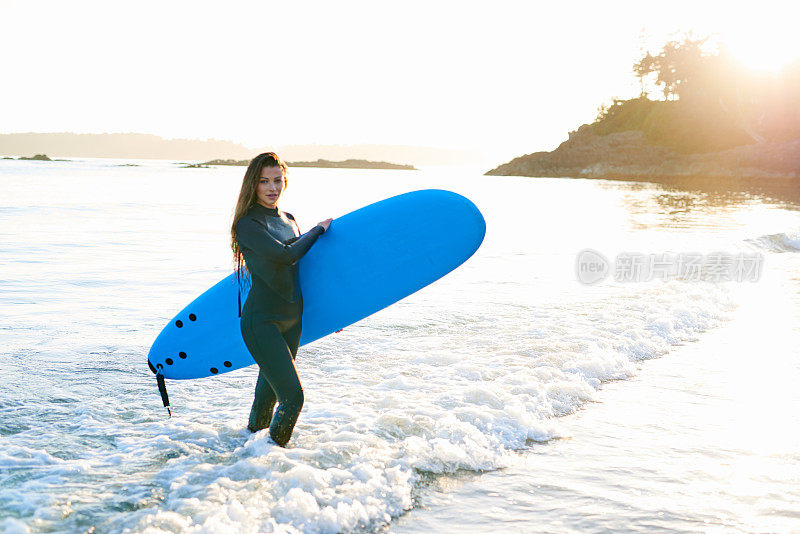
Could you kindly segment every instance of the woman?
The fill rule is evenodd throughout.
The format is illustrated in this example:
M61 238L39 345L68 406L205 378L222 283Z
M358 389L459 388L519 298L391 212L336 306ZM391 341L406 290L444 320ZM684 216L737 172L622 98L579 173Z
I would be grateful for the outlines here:
M241 310L241 331L246 345L260 369L255 391L255 397L249 418L248 429L255 432L269 426L271 439L284 447L290 438L304 401L303 391L294 364L301 332L302 304L297 263L329 226L332 219L322 221L301 237L298 226L291 214L280 211L276 206L286 185L287 167L274 152L260 154L251 161L245 174L233 218L231 242L238 276L252 278L251 290ZM278 407L273 416L273 409L277 400Z

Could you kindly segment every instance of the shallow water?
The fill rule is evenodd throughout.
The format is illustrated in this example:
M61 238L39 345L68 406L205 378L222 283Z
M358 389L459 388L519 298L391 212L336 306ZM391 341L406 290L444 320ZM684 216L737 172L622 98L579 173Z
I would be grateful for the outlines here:
M800 315L800 295L797 278L791 287L775 285L765 291L766 282L751 288L750 303L737 308L729 322L702 334L698 340L674 348L664 357L645 362L633 378L604 384L593 402L560 420L566 437L531 447L507 468L482 474L466 473L436 481L414 509L390 528L397 533L444 531L603 532L796 532L800 530L800 417L797 410L800 405L800 337L797 326ZM795 263L793 257L772 258L773 275L777 273L775 262Z
M243 168L183 169L171 162L140 162L140 167L119 167L116 159L66 162L0 162L0 312L3 343L0 354L0 530L43 532L180 532L267 531L306 532L443 530L454 525L474 530L585 531L614 529L709 530L713 527L758 531L797 529L798 398L791 384L798 373L799 217L792 205L755 195L671 190L654 184L483 176L468 170L381 171L294 168L281 207L295 215L303 228L391 195L427 187L447 188L471 198L485 214L488 235L477 255L444 279L359 323L301 349L297 361L307 400L289 449L274 448L264 432L252 435L244 429L257 371L252 367L210 379L168 382L174 417L166 418L145 358L150 344L165 323L191 299L231 270L228 227ZM575 271L576 254L589 247L612 259L619 253L762 253L764 270L758 282L666 281L579 283Z

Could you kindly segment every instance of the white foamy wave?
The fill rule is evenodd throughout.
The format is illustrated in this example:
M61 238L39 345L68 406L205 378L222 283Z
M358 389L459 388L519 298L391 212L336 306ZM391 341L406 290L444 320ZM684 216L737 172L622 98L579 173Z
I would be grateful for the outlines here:
M492 470L513 464L518 450L562 435L557 418L594 399L603 381L629 377L636 372L636 361L664 355L673 345L688 342L723 319L731 305L724 290L711 285L673 282L642 289L632 288L628 297L581 306L581 314L571 309L537 310L539 328L548 334L538 338L514 337L512 325L519 323L506 315L470 324L461 344L434 344L421 351L407 339L430 334L431 325L421 327L417 317L408 317L405 343L398 340L377 319L368 327L372 335L366 344L363 332L323 340L309 349L300 364L308 399L290 449L277 448L264 431L248 438L240 430L245 413L239 413L226 428L212 435L196 422L173 423L148 446L162 452L175 442L187 447L198 442L221 453L209 457L192 450L168 459L156 476L167 495L159 507L142 508L113 524L139 532L149 530L219 532L236 527L241 531L294 532L343 532L376 528L412 507L417 486L427 477L464 470ZM437 326L439 339L455 335L445 317Z
M7 472L37 470L37 477L0 488L0 506L20 517L35 517L38 527L64 532L83 526L80 509L99 497L83 480L104 481L113 505L107 515L91 519L110 531L155 532L345 532L378 528L412 507L415 493L427 477L464 470L485 471L512 465L519 450L562 435L557 418L594 399L602 382L634 375L637 361L664 355L673 345L690 341L722 319L730 304L723 289L709 284L676 282L621 289L617 297L573 306L531 309L509 307L484 318L474 309L473 321L459 323L444 309L433 321L421 321L415 304L399 305L396 313L377 316L351 331L326 338L302 351L299 365L308 400L289 450L274 446L264 431L251 436L243 427L254 380L253 368L211 380L171 383L176 416L163 422L153 418L154 384L135 383L130 394L148 399L147 408L132 415L103 403L63 403L74 432L98 442L83 452L56 457L41 444L64 441L57 424L36 426L13 436L31 446L10 446L0 451L0 469ZM517 326L534 323L539 336L518 335Z
M795 232L785 233L779 233L767 235L745 240L746 242L758 249L779 253L784 252L796 252L800 251L800 233Z

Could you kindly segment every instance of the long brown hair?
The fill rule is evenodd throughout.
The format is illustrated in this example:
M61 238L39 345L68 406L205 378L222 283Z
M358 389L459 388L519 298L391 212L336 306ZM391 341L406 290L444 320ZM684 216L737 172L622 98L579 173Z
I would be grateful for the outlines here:
M245 173L234 213L231 229L231 244L236 268L237 280L241 283L242 277L247 278L249 274L245 265L244 258L238 245L236 227L239 221L256 202L256 191L263 168L277 166L281 168L284 179L286 182L288 167L275 152L267 152L259 155L252 159Z

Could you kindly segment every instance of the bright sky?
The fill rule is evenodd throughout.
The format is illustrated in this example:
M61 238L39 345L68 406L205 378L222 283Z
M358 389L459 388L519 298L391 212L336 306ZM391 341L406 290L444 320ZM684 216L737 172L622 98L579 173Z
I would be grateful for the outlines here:
M614 97L628 98L639 93L630 67L640 55L643 28L654 51L675 31L715 32L748 64L773 67L800 55L800 40L789 0L740 3L695 0L579 1L560 2L510 1L294 1L70 0L0 0L0 133L69 131L85 133L140 132L170 137L230 139L251 146L298 144L400 144L473 149L497 163L525 153L553 148L582 123L594 120L598 106Z

